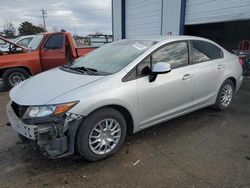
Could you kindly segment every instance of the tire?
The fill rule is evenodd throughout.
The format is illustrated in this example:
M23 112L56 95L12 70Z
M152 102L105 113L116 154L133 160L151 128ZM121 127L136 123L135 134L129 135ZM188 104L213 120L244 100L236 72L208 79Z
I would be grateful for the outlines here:
M232 81L228 79L222 85L219 91L214 108L219 111L222 111L228 109L231 105L234 96L235 88L235 87ZM225 97L223 99L223 95L224 97L226 92L228 94L226 94L227 96Z
M2 77L3 81L7 87L12 88L26 79L29 78L30 75L25 69L21 68L12 68L8 69L4 72Z
M90 114L84 121L80 126L77 133L76 142L76 148L82 157L87 160L92 162L101 160L115 153L119 150L121 146L124 142L126 136L127 128L126 122L123 115L118 111L112 108L102 108ZM105 126L107 122L108 126Z

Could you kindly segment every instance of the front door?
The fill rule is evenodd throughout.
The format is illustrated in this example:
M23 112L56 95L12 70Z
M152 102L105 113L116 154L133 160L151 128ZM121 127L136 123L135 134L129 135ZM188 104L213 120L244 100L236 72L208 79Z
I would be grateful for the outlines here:
M53 34L50 36L49 37L46 42L42 48L41 53L41 61L43 69L43 70L47 70L52 68L57 67L66 63L65 46L65 38L63 33L56 33L58 34Z
M138 105L139 123L140 127L148 127L156 122L160 122L168 118L181 113L191 108L192 107L193 91L193 78L194 70L189 66L188 43L184 41L185 42L178 42L167 45L161 48L145 59L137 67L138 74L142 77L137 79L138 97ZM154 82L149 82L149 77L146 72L148 66L152 69L152 67L158 62L165 62L170 64L172 69L169 73L156 75L157 77Z

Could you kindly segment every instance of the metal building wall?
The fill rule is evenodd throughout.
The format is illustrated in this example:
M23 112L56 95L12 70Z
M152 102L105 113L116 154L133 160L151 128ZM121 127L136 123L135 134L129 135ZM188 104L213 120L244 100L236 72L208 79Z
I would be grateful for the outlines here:
M184 26L184 16L182 8L186 0L112 0L112 12L113 34L114 40L118 40L124 38L151 38L163 36L167 35L169 33L176 35L180 34L183 26ZM183 24L182 20L183 18Z
M112 0L112 28L113 40L116 41L122 39L122 0Z
M250 19L250 0L188 0L186 1L186 5L185 24L188 25L206 23L213 23L217 22L234 21L239 20Z
M186 10L182 10L182 3L185 7L185 1L181 0L164 0L163 7L163 20L162 35L167 35L165 34L171 33L174 35L182 34L182 24L183 24L184 27L184 23L182 23L182 22L182 15L184 20L184 13L183 15L181 11L185 11Z

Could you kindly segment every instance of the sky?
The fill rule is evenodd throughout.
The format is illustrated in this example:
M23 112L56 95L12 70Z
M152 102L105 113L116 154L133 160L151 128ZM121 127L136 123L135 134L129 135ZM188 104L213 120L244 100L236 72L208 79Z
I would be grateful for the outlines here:
M38 0L0 0L1 5L0 12L0 31L2 31L4 25L7 21L13 23L17 31L17 29L20 23L24 21L28 21L36 25L43 24L41 8L47 11L46 26L48 31L54 31L63 29L72 33L72 34L76 33L83 36L88 34L97 32L101 32L105 34L112 34L112 25L111 0Z

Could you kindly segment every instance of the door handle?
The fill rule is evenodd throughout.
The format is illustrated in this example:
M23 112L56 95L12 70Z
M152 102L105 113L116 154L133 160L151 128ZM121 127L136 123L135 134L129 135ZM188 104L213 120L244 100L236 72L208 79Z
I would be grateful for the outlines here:
M219 69L224 69L225 67L226 66L221 64L217 66L218 69L221 70Z
M193 76L190 74L185 74L182 79L183 80L188 80L192 78Z
M64 53L64 51L60 51L60 53Z

